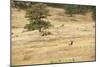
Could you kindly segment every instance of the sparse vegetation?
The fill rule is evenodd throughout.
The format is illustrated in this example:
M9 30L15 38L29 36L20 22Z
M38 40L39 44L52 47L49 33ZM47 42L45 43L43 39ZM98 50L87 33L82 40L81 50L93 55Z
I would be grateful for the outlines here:
M74 62L77 61L73 58L67 59L63 59L59 58L61 59L57 58L51 58L49 61L49 62L54 64L55 63L59 63L70 62Z
M43 31L41 32L41 36L45 36L53 34L51 32Z
M67 13L64 12L68 11L62 6L69 6L69 4L64 4L66 5L59 4L57 5L53 3L44 3L28 2L24 2L25 4L27 3L31 3L30 6L30 7L24 9L22 8L21 7L19 12L18 10L20 6L18 8L15 4L16 8L12 6L12 29L11 34L12 38L12 65L21 65L38 64L57 63L73 62L84 61L95 61L95 21L93 21L92 17L93 15L95 20L95 12L97 12L92 9L96 7L94 6L76 5L73 9L77 12L74 13L73 11L72 16L73 17L67 16L71 14ZM76 7L77 7L77 10L75 9ZM47 15L50 14L50 16ZM93 14L92 11L94 12ZM23 2L22 0L21 2ZM55 27L52 27L53 26Z

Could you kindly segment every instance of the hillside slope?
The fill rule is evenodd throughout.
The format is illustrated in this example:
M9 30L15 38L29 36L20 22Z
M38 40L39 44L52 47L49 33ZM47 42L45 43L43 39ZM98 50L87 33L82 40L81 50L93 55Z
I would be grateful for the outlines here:
M24 30L24 28L23 28L28 22L28 20L24 17L25 15L25 11L21 10L22 11L17 11L17 9L12 9L12 43L12 65L18 65L35 64L39 64L56 63L70 62L87 61L94 61L95 59L95 27L94 29L95 24L92 19L91 17L91 13L87 13L86 15L75 15L74 17L70 17L67 15L65 15L65 11L64 10L59 8L55 8L49 7L51 16L48 17L48 19L54 26L47 31L49 31L53 34L52 35L44 36L40 36L40 34L37 30L33 31L27 31L23 32ZM73 45L70 46L70 41L73 41Z

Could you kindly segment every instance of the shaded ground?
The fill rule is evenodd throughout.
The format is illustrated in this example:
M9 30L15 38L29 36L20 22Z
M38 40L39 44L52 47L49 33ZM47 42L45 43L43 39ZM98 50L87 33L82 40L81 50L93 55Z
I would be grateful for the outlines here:
M15 65L35 64L39 64L56 63L70 62L83 61L94 61L95 59L95 27L94 29L95 25L96 24L92 21L91 17L91 13L87 13L86 15L75 15L74 17L70 17L66 15L65 14L63 9L53 8L49 7L51 16L47 18L49 19L48 20L55 26L49 29L49 31L52 32L52 35L44 36L40 36L40 34L37 30L33 31L29 31L23 32L24 30L24 28L23 28L28 22L26 18L24 18L25 12L23 11L17 11L16 9L12 9L12 34L12 64ZM73 41L73 45L70 46L69 44L71 40Z

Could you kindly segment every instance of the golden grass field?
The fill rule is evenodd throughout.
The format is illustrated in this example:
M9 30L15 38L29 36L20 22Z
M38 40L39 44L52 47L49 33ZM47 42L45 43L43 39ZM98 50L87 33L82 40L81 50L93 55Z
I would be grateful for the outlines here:
M24 31L24 28L23 28L28 22L26 18L24 17L25 15L25 11L21 10L22 11L18 11L17 9L12 8L12 43L12 65L21 65L38 64L43 64L58 63L71 62L88 61L95 61L95 23L92 19L91 17L91 13L89 12L84 15L75 15L74 17L70 17L63 12L65 12L64 9L59 8L55 8L49 7L47 8L51 10L50 11L51 16L48 17L48 20L55 26L47 30L53 34L46 36L40 36L40 32L39 34L38 30L22 32ZM73 45L69 45L69 44L71 40L73 41Z

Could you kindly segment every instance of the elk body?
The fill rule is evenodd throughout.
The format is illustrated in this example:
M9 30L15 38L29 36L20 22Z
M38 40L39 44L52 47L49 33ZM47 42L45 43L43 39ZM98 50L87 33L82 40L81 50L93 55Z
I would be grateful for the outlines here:
M73 42L75 41L70 41L69 45L68 43L69 46L73 45Z

